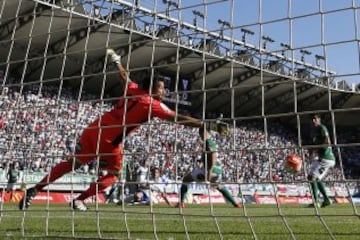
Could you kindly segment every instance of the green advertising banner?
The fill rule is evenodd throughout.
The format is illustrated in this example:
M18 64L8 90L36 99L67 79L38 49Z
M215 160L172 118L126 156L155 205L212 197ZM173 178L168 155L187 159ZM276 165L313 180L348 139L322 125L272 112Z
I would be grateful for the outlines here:
M66 174L48 187L51 190L58 190L71 191L69 190L81 191L87 189L90 183L96 180L95 176L91 175L79 174ZM18 183L20 188L21 183L25 183L27 188L34 185L42 179L45 175L45 173L37 172L22 172ZM0 182L3 188L7 185L6 171L0 169Z

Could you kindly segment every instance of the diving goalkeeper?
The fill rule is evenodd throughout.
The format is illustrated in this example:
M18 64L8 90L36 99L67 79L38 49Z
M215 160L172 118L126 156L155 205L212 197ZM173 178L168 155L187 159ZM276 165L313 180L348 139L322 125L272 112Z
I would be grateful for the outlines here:
M25 194L19 204L19 209L24 210L28 208L36 194L49 184L66 174L79 168L81 165L86 164L95 159L99 161L98 164L99 168L107 170L107 174L100 177L97 181L90 184L89 188L80 194L77 198L73 199L70 205L74 210L85 211L88 209L84 202L84 200L103 191L117 181L121 174L123 157L122 156L122 147L124 139L139 128L141 124L146 123L151 119L155 117L172 122L198 128L203 126L202 120L179 114L173 110L169 109L162 101L165 95L164 82L155 79L146 81L143 89L130 79L127 72L121 64L121 57L115 53L113 49L107 49L106 54L118 70L120 78L126 85L123 97L118 100L111 111L105 113L98 119L85 128L76 146L76 150L74 155L68 156L54 167L44 178L33 187L26 190ZM226 128L221 127L221 124L213 123L212 128L223 133L226 132Z

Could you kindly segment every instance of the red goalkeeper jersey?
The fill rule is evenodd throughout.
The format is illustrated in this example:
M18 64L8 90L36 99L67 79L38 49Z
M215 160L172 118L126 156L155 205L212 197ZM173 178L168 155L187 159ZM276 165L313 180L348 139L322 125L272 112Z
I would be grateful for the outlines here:
M106 143L110 143L115 146L122 142L124 136L126 136L131 132L137 129L142 123L146 122L153 117L158 117L162 119L166 119L170 116L174 116L175 112L159 101L150 96L147 91L142 90L135 82L129 82L126 97L119 100L114 108L109 112L105 113L102 117L91 124L87 127L98 131L101 127L101 142L105 141Z

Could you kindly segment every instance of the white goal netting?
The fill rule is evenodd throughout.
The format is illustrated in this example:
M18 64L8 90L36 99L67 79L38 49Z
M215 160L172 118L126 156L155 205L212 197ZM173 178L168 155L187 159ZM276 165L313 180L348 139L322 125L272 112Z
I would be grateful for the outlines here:
M359 1L291 0L195 0L0 0L0 207L0 236L12 238L151 239L356 239L360 232L359 212L360 194L360 94ZM197 129L153 118L146 122L124 141L124 166L122 178L109 189L85 200L90 208L85 212L77 212L68 207L69 202L108 172L98 168L100 162L96 159L65 175L39 192L28 210L19 212L18 204L26 189L35 185L57 164L75 151L77 141L85 127L115 106L116 101L132 98L124 94L125 85L121 82L117 70L105 55L108 48L114 49L131 79L141 86L145 79L161 79L165 86L165 104L177 114L189 115L210 123L218 119L229 124L229 134L225 136L212 132L213 137L218 146L218 158L222 164L222 183L241 206L234 209L213 186L205 182L188 184L186 208L172 207L178 203L183 177L198 166L203 152ZM312 140L311 117L318 113L328 130L336 163L324 180L325 189L333 204L327 208L305 207L314 202L308 178L315 148ZM300 173L292 174L285 170L284 161L289 154L297 154L304 160ZM156 170L162 179L143 202L134 198L143 182L153 187Z

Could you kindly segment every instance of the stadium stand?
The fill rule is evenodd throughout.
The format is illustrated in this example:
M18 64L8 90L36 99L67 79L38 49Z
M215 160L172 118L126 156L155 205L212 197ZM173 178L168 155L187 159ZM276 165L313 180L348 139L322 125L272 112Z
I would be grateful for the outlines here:
M74 93L69 89L63 88L61 97L58 97L57 88L53 86L44 86L40 95L37 88L26 88L20 93L18 88L4 88L0 100L0 106L2 110L0 116L0 134L1 168L5 169L10 162L17 161L24 171L37 172L46 172L63 158L64 154L73 151L76 139L84 126L96 118L102 112L111 108L110 103L99 104L99 102L85 101L77 102ZM266 147L265 135L262 129L261 123L252 122L239 125L235 130L235 147L231 142L233 131L226 139L216 135L219 144L219 156L223 161L225 172L223 177L224 181L249 183L262 182L278 179L285 181L301 180L305 177L303 173L295 177L286 173L283 168L283 160L296 146L296 138L292 132L279 124L269 125L268 147ZM178 125L173 125L155 120L149 124L142 126L137 132L127 139L125 146L125 152L130 168L134 171L144 159L150 160L153 167L160 167L171 179L178 180L195 164L202 146L197 141L197 131ZM359 176L359 152L358 147L348 147L341 149L341 156L345 177L350 179ZM350 143L360 137L349 132L343 132L339 135L340 143ZM94 164L89 164L77 170L79 174L95 174ZM331 180L342 179L342 174L340 168L335 168ZM91 94L83 94L82 99L91 99Z

